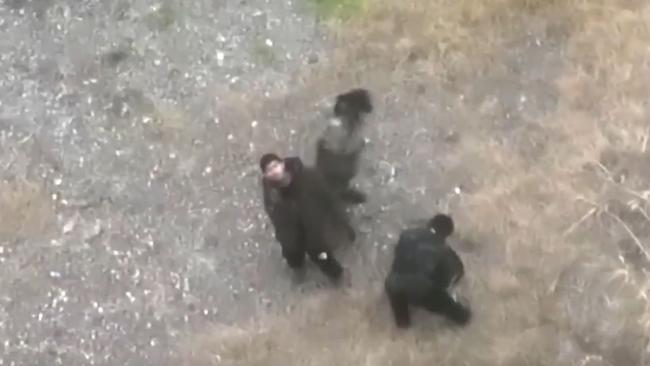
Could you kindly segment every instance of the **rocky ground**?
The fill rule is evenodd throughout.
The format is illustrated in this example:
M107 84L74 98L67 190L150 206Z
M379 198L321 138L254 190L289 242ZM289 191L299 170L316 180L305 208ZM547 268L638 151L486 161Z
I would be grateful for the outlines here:
M257 201L256 162L262 146L291 139L290 125L278 120L258 119L249 104L273 100L295 86L295 73L320 61L325 43L306 7L283 1L214 2L208 0L179 2L7 1L0 7L0 26L2 30L0 134L3 208L2 219L0 328L2 333L2 364L123 365L162 365L171 358L178 335L213 320L231 322L250 316L289 292L277 255ZM267 136L271 125L277 126L277 135Z
M431 5L425 23L418 16L422 9L402 7L377 12L350 34L338 34L317 20L317 13L303 2L275 1L33 1L5 0L0 8L0 175L0 365L206 365L219 364L264 365L397 364L548 365L643 365L647 356L647 317L650 162L645 95L644 75L648 76L641 31L647 6L608 20L618 32L607 44L591 24L600 8L511 9L516 15L463 1L439 10ZM302 284L295 281L283 262L259 202L257 159L269 150L311 158L315 131L337 92L362 85L372 90L377 109L369 121L367 158L358 183L373 199L353 212L360 241L340 253L348 272L344 289L332 290L319 272L311 270ZM470 271L462 292L474 306L477 319L466 333L441 330L434 321L414 330L412 336L396 336L379 292L397 230L437 211L451 212L459 222L453 242ZM615 67L605 61L613 48L620 56ZM622 38L638 42L629 48L614 46ZM467 344L473 351L455 352ZM310 331L316 322L323 331ZM334 306L341 312L329 317Z

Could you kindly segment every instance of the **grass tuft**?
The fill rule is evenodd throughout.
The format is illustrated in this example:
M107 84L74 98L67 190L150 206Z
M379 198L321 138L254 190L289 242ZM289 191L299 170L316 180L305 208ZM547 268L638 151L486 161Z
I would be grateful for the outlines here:
M13 180L0 182L0 237L4 240L17 240L31 238L41 238L48 233L54 224L55 216L51 201L46 192L43 186L24 179L17 179Z

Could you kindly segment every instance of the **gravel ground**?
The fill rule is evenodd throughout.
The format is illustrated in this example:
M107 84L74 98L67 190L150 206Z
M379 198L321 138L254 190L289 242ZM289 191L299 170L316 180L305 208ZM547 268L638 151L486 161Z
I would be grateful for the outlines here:
M321 61L325 41L317 32L314 17L290 1L70 1L10 1L0 6L1 51L0 104L0 162L2 178L7 182L3 193L7 202L30 202L39 208L13 213L26 216L14 222L20 230L7 230L0 247L1 272L0 323L2 365L162 365L172 360L178 335L208 321L234 322L272 304L289 291L287 281L273 281L286 270L278 264L277 249L268 245L270 232L262 228L265 221L257 199L256 160L260 152L250 141L268 138L248 112L247 100L284 94L296 81L291 79L296 71ZM291 135L290 128L279 124L276 144Z
M302 2L209 0L130 1L6 0L0 6L0 335L0 365L178 365L178 345L216 323L243 325L260 315L289 313L293 305L327 291L328 281L314 269L299 283L284 265L259 201L257 159L268 150L311 158L315 125L322 121L335 93L361 85L374 92L376 109L370 120L368 153L358 184L372 195L371 202L354 210L354 220L360 232L358 243L340 258L348 269L346 287L353 292L380 285L397 230L439 210L459 216L459 234L452 240L469 268L467 286L479 320L465 341L477 346L473 354L452 353L465 363L487 357L485 364L495 364L487 349L492 338L515 365L523 364L517 345L555 359L550 364L579 364L586 354L608 354L612 364L641 364L628 355L641 355L641 329L622 306L593 304L612 272L621 273L613 263L621 254L645 271L647 264L637 251L639 239L613 224L578 220L586 212L567 203L576 197L563 190L571 182L580 194L594 190L599 197L602 178L577 163L581 154L598 156L603 145L615 147L600 165L615 174L622 170L645 196L647 187L647 133L643 153L628 156L620 151L627 133L578 114L564 114L561 74L580 74L566 70L568 30L543 17L526 18L526 32L508 35L508 41L487 67L444 82L435 78L444 73L418 59L417 47L390 73L380 67L339 78L334 42ZM546 326L545 316L556 317L564 308L585 316L571 318L572 341L545 332L521 340L520 333L532 326ZM586 99L585 110L596 115L598 88L580 89L570 77L563 88L576 90L574 100ZM607 249L572 266L566 249L574 242ZM557 289L556 310L547 310L538 298L552 283ZM623 218L642 241L648 237L646 218ZM579 297L572 288L586 278L595 278L593 288ZM557 341L566 346L556 357L537 343ZM360 338L383 342L385 332ZM572 242L559 234L571 227ZM395 351L412 353L397 342ZM569 179L567 170L581 170ZM441 335L442 344L455 336Z

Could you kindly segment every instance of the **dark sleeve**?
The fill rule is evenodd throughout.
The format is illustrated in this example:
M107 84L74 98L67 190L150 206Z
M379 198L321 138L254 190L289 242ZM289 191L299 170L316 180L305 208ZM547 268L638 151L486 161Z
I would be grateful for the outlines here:
M272 214L273 203L272 198L272 193L263 178L261 179L260 180L260 185L262 189L263 199L263 203L264 209L268 216L271 216Z
M304 192L306 196L312 203L311 207L319 207L334 218L339 224L347 225L347 215L339 198L331 189L320 172L314 169L309 170L304 172L305 184L307 191Z
M425 228L410 228L402 231L399 236L398 243L405 243L422 241L422 240L426 241L429 233L431 234L429 230Z
M441 259L441 252L444 248L432 246L428 243L407 238L403 238L396 247L394 253L396 260L396 270L403 273L415 273L430 278L435 277L435 273Z
M276 239L280 242L284 250L294 250L302 245L303 241L303 232L301 224L292 202L281 199L276 189L268 185L262 180L262 185L264 205L264 209L268 217L272 224Z
M398 248L405 243L409 241L414 240L414 232L413 234L414 229L406 229L399 233L398 243L395 249L397 251Z
M291 219L289 213L288 206L279 200L278 193L274 188L270 186L262 179L261 183L263 195L263 203L265 212L276 229L282 226L286 226L287 222Z

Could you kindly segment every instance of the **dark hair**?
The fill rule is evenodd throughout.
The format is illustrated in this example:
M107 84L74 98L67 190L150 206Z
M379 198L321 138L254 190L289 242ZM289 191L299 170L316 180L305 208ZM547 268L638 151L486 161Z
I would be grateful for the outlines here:
M347 117L351 115L357 116L361 113L371 113L373 109L370 95L367 89L359 88L353 89L345 93L337 95L334 110L335 117Z
M454 229L454 223L451 217L445 214L436 214L429 222L429 227L433 228L437 234L445 238L453 233Z
M273 161L282 161L282 159L277 155L273 153L267 153L262 156L259 163L260 167L260 169L264 172L269 163Z

